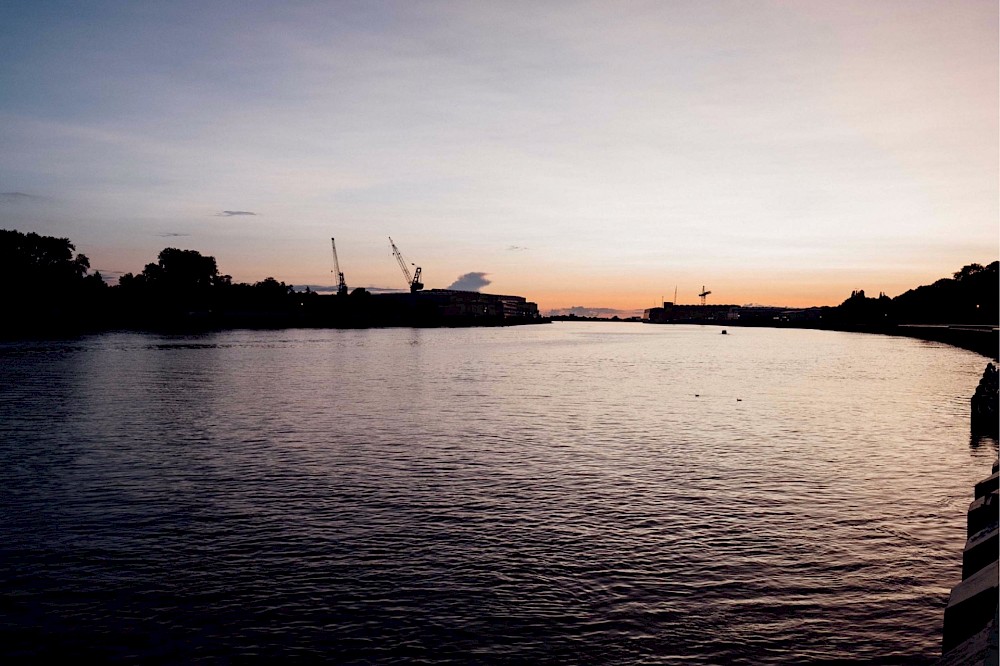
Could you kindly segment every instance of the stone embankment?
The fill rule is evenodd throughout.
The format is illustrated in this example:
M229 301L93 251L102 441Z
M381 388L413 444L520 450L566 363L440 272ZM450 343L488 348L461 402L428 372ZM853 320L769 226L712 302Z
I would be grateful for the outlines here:
M1000 397L1000 380L996 366L990 362L986 368L974 395L971 400L971 425L973 434L980 434L997 438L1000 430Z
M942 658L938 661L939 666L974 665L997 666L1000 661L998 642L1000 583L1000 564L997 559L1000 548L1000 504L997 491L1000 486L999 464L994 462L991 475L975 485L974 498L967 512L967 541L962 554L962 581L951 590L945 613L942 640ZM1000 386L996 367L991 363L987 368L972 400L972 433L996 436L998 421L997 405Z
M899 325L880 332L895 335L899 335L931 341L935 341L970 350L996 360L1000 357L1000 333L996 326L954 325Z

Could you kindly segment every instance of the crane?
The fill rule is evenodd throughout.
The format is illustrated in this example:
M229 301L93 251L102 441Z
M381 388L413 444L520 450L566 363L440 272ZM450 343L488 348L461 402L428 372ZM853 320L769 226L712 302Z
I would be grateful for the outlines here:
M392 240L389 236L390 245L393 253L409 285L411 293L421 290L424 286L420 281L422 271L422 267L416 266L412 277L404 259Z
M707 296L711 294L711 291L707 291L703 284L702 291L699 295L701 301L701 305L704 306L706 305L706 300Z
M335 242L335 238L331 238L332 251L334 264L334 272L338 280L337 293L338 296L343 296L348 294L348 288L346 284L344 274L340 271Z

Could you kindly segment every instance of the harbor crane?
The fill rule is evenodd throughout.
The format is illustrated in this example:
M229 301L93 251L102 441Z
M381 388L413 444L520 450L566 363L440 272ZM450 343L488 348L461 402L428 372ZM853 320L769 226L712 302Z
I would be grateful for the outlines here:
M713 292L707 290L703 284L702 291L699 295L702 307L706 305L706 300L707 296Z
M414 264L410 264L416 267L412 277L406 263L398 249L390 237L389 240L392 251L408 283L411 294L422 289L424 285L420 282L422 268Z
M331 237L331 241L334 267L333 271L338 280L337 291L337 296L347 296L348 290L343 272L340 271L338 258L335 243L335 239Z

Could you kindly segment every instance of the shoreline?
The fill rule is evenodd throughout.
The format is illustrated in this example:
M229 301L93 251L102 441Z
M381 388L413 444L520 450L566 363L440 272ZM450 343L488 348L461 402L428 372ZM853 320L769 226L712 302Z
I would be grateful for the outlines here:
M551 316L552 321L606 322L621 323L639 323L657 326L686 325L713 326L721 328L761 328L822 330L907 337L942 343L972 351L995 361L1000 360L1000 330L996 325L922 324L899 324L879 326L856 324L821 324L817 322L789 322L722 320L685 320L659 323L644 321L637 318L619 319L572 316Z
M7 342L60 339L70 337L124 331L159 334L192 334L233 330L275 330L303 328L349 330L385 328L484 328L527 326L563 321L625 323L650 323L629 319L541 317L492 319L482 318L458 318L448 321L361 323L341 325L330 325L260 319L251 321L224 323L200 321L188 321L179 323L141 326L81 327L56 328L48 330L23 331L18 334L1 334L0 341ZM656 326L683 325L714 326L720 328L759 328L820 330L906 337L942 343L968 350L997 361L1000 344L1000 329L991 326L957 325L904 324L880 327L857 325L827 326L793 323L721 321L680 321L667 324L650 324Z
M735 321L689 321L655 325L689 324L721 327L825 330L833 331L907 337L942 343L972 351L996 361L1000 350L1000 330L996 326L984 325L910 324L901 324L881 326L859 325L822 325L795 323L755 322L742 322Z

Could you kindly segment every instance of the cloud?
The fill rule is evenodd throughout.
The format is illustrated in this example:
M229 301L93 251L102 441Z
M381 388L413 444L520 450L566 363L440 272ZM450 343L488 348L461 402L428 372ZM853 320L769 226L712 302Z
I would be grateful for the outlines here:
M386 287L368 286L363 288L372 293L395 293L404 292L408 290L398 288L390 287Z
M488 285L492 282L484 277L488 274L481 272L470 272L461 276L446 289L465 291L476 291Z
M233 210L226 210L216 215L219 216L227 217L238 216L255 216L258 215L254 212L249 211Z
M188 233L170 232L164 232L162 233L158 233L157 236L162 237L182 237L188 236L192 235Z
M16 191L14 192L0 192L0 202L5 203L10 203L42 201L46 201L47 197L38 196Z
M515 245L511 245L506 248L507 251L524 251L529 249L528 247Z
M90 275L96 272L101 274L103 281L108 284L116 285L120 277L129 271L126 271L98 268L90 270Z
M296 291L304 291L307 286L310 290L321 294L330 293L335 293L338 287L335 285L324 285L311 284L307 285L295 285ZM365 286L364 289L371 293L395 293L408 291L400 288L369 286ZM356 287L350 287L352 293Z
M568 308L552 309L549 313L550 316L563 316L574 315L580 317L609 318L616 316L620 318L626 318L634 316L641 315L641 310L623 310L611 308L576 306Z

